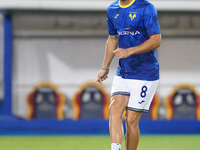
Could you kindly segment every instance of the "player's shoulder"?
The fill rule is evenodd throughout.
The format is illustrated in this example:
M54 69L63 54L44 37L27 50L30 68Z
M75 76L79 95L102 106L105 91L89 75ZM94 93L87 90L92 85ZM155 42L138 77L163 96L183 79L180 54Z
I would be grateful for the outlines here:
M142 1L145 6L145 11L147 12L156 11L156 9L154 5L150 2L146 0L139 0Z
M116 2L111 3L108 7L108 11L109 11L119 8L119 0L114 1Z
M138 6L136 7L143 8L147 7L150 8L155 8L153 4L147 0L135 0L134 4Z

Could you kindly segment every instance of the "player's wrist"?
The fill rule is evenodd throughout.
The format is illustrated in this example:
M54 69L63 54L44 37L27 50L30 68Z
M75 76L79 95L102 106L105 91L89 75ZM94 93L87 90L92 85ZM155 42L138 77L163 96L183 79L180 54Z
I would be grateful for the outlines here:
M128 49L129 56L134 54L134 48L132 47Z
M102 67L102 70L109 71L109 68L106 68Z

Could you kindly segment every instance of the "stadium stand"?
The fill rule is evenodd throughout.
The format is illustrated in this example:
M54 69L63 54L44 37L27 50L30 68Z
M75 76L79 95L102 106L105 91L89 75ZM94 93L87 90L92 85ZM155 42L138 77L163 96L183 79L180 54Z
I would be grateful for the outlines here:
M165 100L165 104L167 109L167 114L166 118L169 119L200 119L200 98L198 93L194 86L189 84L181 84L176 86L175 86L171 93L169 95Z
M57 87L53 84L49 82L41 82L36 85L31 93L28 95L27 100L29 108L29 112L28 117L30 119L53 119L51 118L63 119L63 106L65 101L65 97L60 93Z
M108 119L109 114L108 113L108 109L110 101L110 98L105 89L103 86L96 82L87 82L80 86L79 91L75 94L73 98L74 114L74 119L87 118L93 118L93 119L97 118L101 118Z

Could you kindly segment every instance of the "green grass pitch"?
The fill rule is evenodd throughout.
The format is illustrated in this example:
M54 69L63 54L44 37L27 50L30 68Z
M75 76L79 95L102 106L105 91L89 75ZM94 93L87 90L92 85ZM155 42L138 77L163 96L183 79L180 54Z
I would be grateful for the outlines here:
M3 150L110 150L110 137L108 136L1 136L0 139L0 149ZM162 136L150 135L146 136L142 135L140 139L140 144L139 142L138 150L200 150L200 135L185 135ZM125 150L124 142L123 140L122 146L122 150Z

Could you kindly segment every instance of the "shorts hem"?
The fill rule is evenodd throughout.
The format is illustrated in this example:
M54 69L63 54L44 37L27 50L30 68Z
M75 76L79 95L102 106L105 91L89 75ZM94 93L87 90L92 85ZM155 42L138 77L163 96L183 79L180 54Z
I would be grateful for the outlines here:
M123 95L130 96L130 93L128 92L115 92L113 93L112 93L111 97L115 96L116 95Z
M127 106L126 109L129 110L137 112L148 112L148 110L144 109L132 108Z

